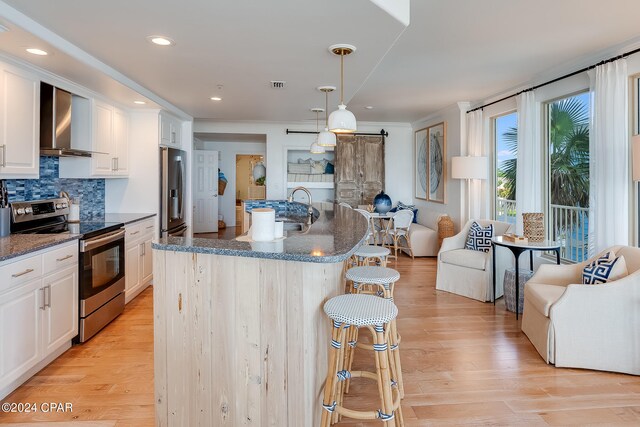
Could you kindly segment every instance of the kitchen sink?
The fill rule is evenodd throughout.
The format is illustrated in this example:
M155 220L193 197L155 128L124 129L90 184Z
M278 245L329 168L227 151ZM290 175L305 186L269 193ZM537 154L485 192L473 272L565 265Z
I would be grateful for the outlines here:
M305 228L305 224L301 223L291 222L284 222L283 226L283 230L288 231L301 231Z

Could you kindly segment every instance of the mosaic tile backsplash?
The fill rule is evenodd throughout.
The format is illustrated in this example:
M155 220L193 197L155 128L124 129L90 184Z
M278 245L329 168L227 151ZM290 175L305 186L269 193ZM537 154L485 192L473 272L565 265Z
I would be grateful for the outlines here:
M80 221L98 220L105 215L105 179L73 179L59 178L59 157L40 156L40 179L18 179L6 180L9 197L9 202L46 199L55 197L59 197L60 191L66 191L71 197L80 199Z
M272 208L276 211L276 215L284 215L291 214L306 215L308 207L307 205L297 202L289 202L286 200L247 200L245 203L245 208L248 213L255 208Z

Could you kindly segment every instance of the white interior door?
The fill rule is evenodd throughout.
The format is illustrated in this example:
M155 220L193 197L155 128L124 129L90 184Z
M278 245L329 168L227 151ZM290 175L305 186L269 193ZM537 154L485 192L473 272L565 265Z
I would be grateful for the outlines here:
M193 197L194 203L193 207L194 211L193 228L193 233L209 233L218 231L218 151L204 150L195 150L193 153L194 162L193 169Z

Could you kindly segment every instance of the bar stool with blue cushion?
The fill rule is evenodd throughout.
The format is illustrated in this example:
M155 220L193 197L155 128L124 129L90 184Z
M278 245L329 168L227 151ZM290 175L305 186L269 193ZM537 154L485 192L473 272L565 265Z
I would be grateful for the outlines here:
M352 293L361 293L374 294L380 297L393 301L395 284L400 278L399 272L394 269L384 267L370 266L361 266L349 269L346 273L346 280L352 282ZM404 397L404 387L399 350L399 346L401 338L397 330L395 318L390 325L391 332L390 336L392 360L392 364L396 374L401 397ZM358 332L356 328L352 328L349 332L349 340L350 348L346 349L346 365L350 369L353 362L354 354L353 347L361 348L373 350L372 347L358 342ZM349 389L349 382L346 383L346 393Z
M340 416L358 419L380 419L387 426L403 426L399 389L395 380L389 347L390 323L397 317L398 309L391 300L371 295L357 294L346 294L332 298L324 304L324 311L332 321L333 326L329 357L327 376L324 388L323 409L321 427L327 427L338 421ZM344 350L347 345L347 332L351 327L368 329L371 333L375 359L376 372L362 371L351 371L344 369ZM379 406L376 410L358 411L346 408L342 405L343 399L344 381L350 378L367 378L377 381L380 400Z

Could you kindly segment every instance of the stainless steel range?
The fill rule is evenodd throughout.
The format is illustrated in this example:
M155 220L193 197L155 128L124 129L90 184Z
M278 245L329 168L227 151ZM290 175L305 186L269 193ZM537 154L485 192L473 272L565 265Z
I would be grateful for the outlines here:
M22 234L49 234L70 233L83 235L79 241L79 293L80 299L79 334L75 342L85 342L115 318L123 312L125 303L125 277L124 224L95 221L72 223L66 221L69 210L69 201L65 198L52 199L24 202L15 202L11 204L12 216L11 232Z

